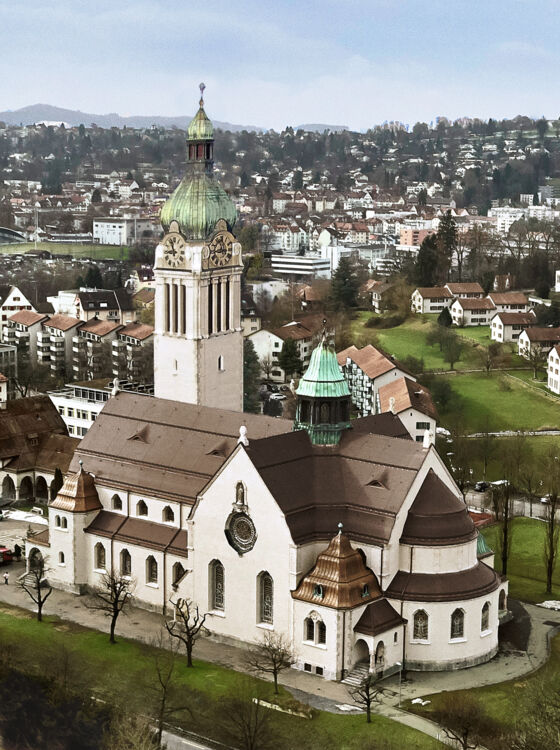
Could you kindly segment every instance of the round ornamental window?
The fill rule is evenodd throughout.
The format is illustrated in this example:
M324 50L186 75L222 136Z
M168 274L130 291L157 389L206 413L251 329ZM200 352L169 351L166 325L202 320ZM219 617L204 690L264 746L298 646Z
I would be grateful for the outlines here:
M243 553L251 550L254 546L257 536L254 524L250 517L244 513L234 513L230 518L226 530L226 535L231 545L239 552Z

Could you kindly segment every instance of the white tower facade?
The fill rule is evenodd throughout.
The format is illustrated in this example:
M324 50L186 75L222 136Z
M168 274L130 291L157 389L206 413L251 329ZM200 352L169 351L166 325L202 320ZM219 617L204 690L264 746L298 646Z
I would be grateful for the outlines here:
M242 268L241 247L231 231L237 217L233 202L213 177L213 127L204 110L201 95L199 110L188 127L186 175L162 209L161 220L165 235L156 250L155 269L156 288L154 346L154 381L156 397L239 411L243 411L243 337L241 323L241 278Z

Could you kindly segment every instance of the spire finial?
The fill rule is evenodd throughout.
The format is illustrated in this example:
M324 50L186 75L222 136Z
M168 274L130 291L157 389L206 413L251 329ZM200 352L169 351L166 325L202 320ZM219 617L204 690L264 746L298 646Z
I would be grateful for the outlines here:
M338 533L339 535L342 534L343 527L343 523L341 522L339 522L338 527Z
M322 323L321 344L325 344L326 343L327 333L327 320L328 319L324 318Z
M83 461L81 458L79 461L79 472L80 474L83 470Z
M205 88L206 88L205 84L203 82L199 84L200 94L200 99L199 104L200 108L202 108L204 103L203 97Z

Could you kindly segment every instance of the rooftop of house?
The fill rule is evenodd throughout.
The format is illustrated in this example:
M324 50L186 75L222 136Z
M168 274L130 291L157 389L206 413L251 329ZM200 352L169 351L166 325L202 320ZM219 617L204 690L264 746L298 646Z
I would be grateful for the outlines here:
M402 377L396 379L385 385L379 387L379 396L381 411L384 412L392 411L397 414L412 408L430 417L435 420L439 417L430 392L425 386L411 380L407 377ZM390 401L394 398L394 402Z

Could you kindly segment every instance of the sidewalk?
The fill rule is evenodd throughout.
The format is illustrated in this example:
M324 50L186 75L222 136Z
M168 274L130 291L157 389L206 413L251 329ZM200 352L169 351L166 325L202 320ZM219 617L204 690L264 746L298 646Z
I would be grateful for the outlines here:
M552 621L560 625L560 614L531 605L523 605L529 615L531 626L526 652L513 647L507 651L502 651L491 662L465 670L450 672L412 672L406 674L400 685L398 674L384 681L386 692L384 703L376 708L376 712L445 742L440 727L428 720L401 710L397 706L405 700L445 691L474 688L521 677L540 667L548 659L548 635L553 628ZM280 674L279 682L301 700L318 709L335 713L349 713L338 706L352 704L352 699L345 685L295 670L286 670ZM80 597L54 589L43 612L103 632L109 632L109 620L102 613L84 607L85 597ZM148 643L157 636L163 624L163 615L137 608L130 608L127 614L121 615L117 623L116 636ZM217 642L210 638L203 638L196 642L194 657L239 671L245 671L245 650L240 647ZM10 586L0 585L0 602L32 610L33 604L27 595L15 583L24 570L24 563L10 565Z

